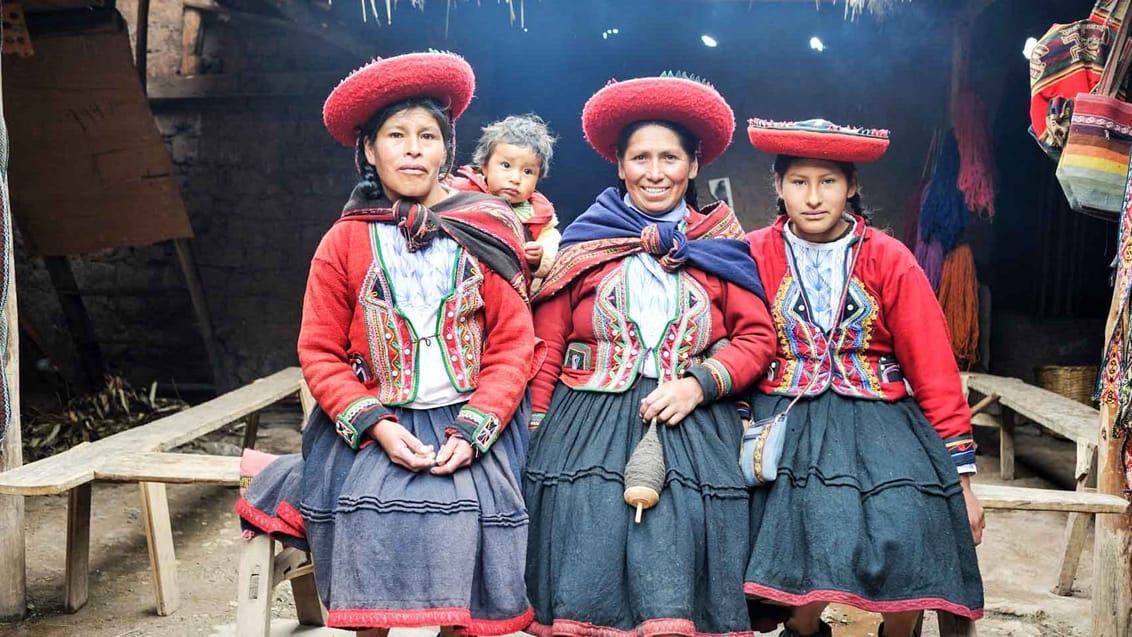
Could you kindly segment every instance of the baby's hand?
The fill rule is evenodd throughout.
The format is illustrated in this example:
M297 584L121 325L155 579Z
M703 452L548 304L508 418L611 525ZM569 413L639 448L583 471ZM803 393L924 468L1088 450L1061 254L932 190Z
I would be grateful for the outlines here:
M533 241L524 243L524 253L529 266L532 267L537 267L541 262L543 255L543 246Z

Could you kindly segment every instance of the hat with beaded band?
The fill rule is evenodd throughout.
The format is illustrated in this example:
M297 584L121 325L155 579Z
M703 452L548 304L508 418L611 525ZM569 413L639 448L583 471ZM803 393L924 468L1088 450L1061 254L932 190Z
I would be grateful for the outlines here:
M867 163L881 159L889 145L889 131L882 129L870 129L836 125L826 120L816 119L793 122L784 122L754 118L748 121L748 137L753 147L766 153L841 162Z

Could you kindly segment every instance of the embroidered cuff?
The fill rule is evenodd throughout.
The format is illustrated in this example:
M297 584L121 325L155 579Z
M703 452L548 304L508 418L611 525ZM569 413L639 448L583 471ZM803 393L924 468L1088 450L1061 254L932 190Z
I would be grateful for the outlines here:
M537 430L541 425L541 423L545 417L545 413L533 412L529 424L529 429L532 431Z
M501 432L503 427L498 417L494 414L482 412L467 406L463 406L458 414L453 424L459 435L469 441L478 453L486 454Z
M731 377L725 366L716 359L708 358L702 364L693 366L687 370L686 374L693 376L699 381L703 390L705 404L727 395L731 392L732 386Z
M335 419L336 432L353 449L358 449L361 443L364 432L384 417L395 420L381 402L375 398L367 396L356 400L346 407Z
M974 465L976 461L975 455L976 447L972 436L970 434L950 438L943 440L953 460L957 467L963 467L969 465Z

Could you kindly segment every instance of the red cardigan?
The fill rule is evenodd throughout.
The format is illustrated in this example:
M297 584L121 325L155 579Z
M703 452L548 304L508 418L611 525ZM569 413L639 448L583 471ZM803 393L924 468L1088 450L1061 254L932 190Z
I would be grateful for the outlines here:
M974 464L974 447L969 407L965 401L944 315L925 275L910 251L901 242L868 226L859 217L853 250L861 250L850 278L846 312L834 338L844 332L832 375L821 354L825 349L826 335L804 315L801 293L788 266L784 235L786 218L781 216L773 226L752 232L747 236L771 305L779 345L767 376L757 388L767 394L796 395L804 390L816 372L820 376L808 393L816 394L828 388L850 397L894 401L908 396L906 381L911 386L915 399L948 448L957 465Z
M642 348L635 329L616 299L623 299L623 258L593 269L570 283L568 287L535 308L536 335L547 344L546 360L531 383L532 406L537 421L549 406L556 383L560 381L575 390L623 393L637 381ZM774 331L766 305L755 293L689 266L681 270L681 302L684 306L682 319L671 324L660 354L662 380L693 374L704 388L705 402L742 391L764 372L774 353ZM595 313L596 298L604 298L601 311Z
M316 401L336 423L339 434L356 449L366 428L392 414L378 397L402 394L396 388L382 387L380 383L405 383L406 368L400 365L404 351L390 345L405 346L396 337L406 332L399 323L405 321L397 312L376 312L358 299L370 269L383 267L372 246L369 221L346 217L338 221L323 238L312 260L304 301L298 353L304 376ZM512 284L469 255L473 262L468 281L460 285L462 297L469 299L454 334L475 333L484 338L458 338L457 350L474 381L467 401L462 407L452 429L485 453L515 413L533 371L534 335L529 309ZM370 296L380 296L381 290L367 291Z

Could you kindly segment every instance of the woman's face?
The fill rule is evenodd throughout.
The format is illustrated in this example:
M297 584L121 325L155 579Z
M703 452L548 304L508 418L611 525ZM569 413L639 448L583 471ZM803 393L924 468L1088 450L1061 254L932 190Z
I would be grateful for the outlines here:
M776 179L775 185L778 196L782 199L796 236L814 242L826 242L838 238L849 225L843 220L842 213L846 210L848 199L857 193L856 178L850 180L834 162L814 159L799 159L792 162L782 177Z
M367 161L375 167L384 192L391 202L403 199L416 199L428 207L445 198L446 193L439 181L439 173L447 158L447 151L438 122L426 109L415 107L397 112L385 120L378 129L373 140L366 140L364 149Z
M659 215L669 212L683 201L690 180L695 178L698 172L698 161L683 149L678 135L669 128L658 125L647 125L634 132L629 140L624 153L618 162L618 175L624 182L633 205L643 212L652 215Z

